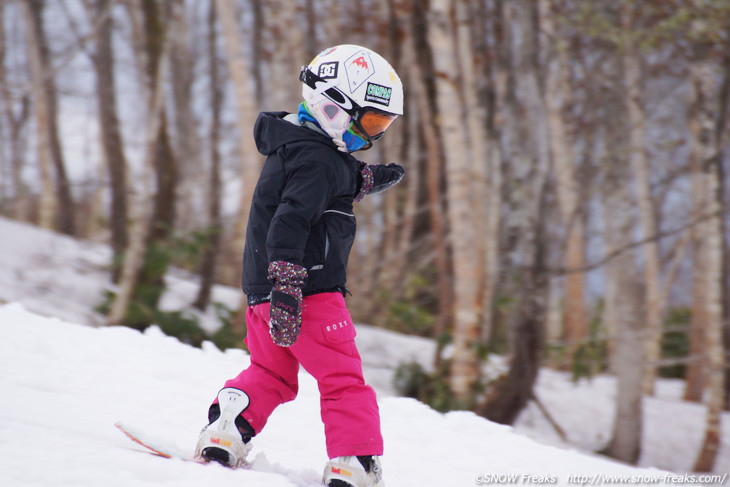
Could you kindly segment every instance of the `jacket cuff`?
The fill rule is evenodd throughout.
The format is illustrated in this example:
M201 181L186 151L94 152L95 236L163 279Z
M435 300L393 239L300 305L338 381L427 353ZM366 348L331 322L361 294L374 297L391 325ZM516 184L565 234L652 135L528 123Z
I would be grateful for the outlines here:
M374 175L372 170L372 166L367 164L363 164L361 171L362 182L359 193L355 197L354 201L357 202L361 201L364 197L372 191L374 184Z

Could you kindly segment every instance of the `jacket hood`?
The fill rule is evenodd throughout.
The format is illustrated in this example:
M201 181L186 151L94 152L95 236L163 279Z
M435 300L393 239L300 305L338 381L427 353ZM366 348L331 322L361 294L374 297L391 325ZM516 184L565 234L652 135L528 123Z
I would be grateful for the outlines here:
M263 155L267 156L275 152L282 146L289 143L307 141L321 143L332 147L336 149L334 142L327 136L307 127L294 124L283 118L290 114L287 112L261 112L258 117L254 127L254 138L258 151Z

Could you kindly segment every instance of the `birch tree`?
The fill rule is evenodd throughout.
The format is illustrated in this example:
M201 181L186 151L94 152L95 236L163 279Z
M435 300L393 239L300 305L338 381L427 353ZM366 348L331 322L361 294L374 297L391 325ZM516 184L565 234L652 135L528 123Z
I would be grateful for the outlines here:
M135 185L130 218L130 228L129 242L121 272L119 288L106 319L106 325L126 324L134 327L143 328L149 325L151 317L129 316L130 304L136 299L139 292L139 283L141 279L157 281L164 276L164 270L160 274L160 267L156 267L150 274L142 275L146 263L161 264L149 261L155 257L150 254L151 243L160 238L160 232L170 230L162 224L170 207L166 205L165 198L174 198L174 190L171 194L165 180L166 175L160 173L169 166L159 158L165 156L164 151L168 150L165 126L165 114L164 79L167 72L170 53L169 43L163 33L158 14L157 7L153 2L141 5L145 10L145 26L150 37L145 58L148 65L147 117L145 131L145 150L140 181ZM142 299L151 299L152 309L156 309L157 301L161 293L161 288L157 287L151 295ZM157 191L154 196L148 186L156 174ZM173 19L179 14L180 3L175 1L171 15ZM162 267L166 270L166 263L162 262ZM132 10L131 15L137 15Z
M563 112L571 99L571 90L568 40L560 31L558 15L555 2L541 0L540 5L541 9L542 29L549 54L546 63L545 89L546 113L550 133L549 142L558 188L556 192L561 216L565 230L563 257L563 264L567 271L565 278L563 302L563 338L567 347L567 358L572 359L577 347L587 339L587 314L585 296L585 273L580 271L585 265L585 232L581 209L581 201L577 178L575 156L566 121Z
M509 371L496 380L480 409L481 414L494 421L511 425L530 400L534 398L533 388L538 376L541 352L544 341L544 332L549 281L546 266L548 252L547 231L551 169L548 138L548 130L544 99L540 87L541 69L538 61L539 45L536 31L533 27L540 17L539 5L530 1L519 1L505 8L513 9L515 35L512 39L519 40L514 47L514 61L518 82L517 88L522 96L521 107L523 115L521 129L523 137L520 141L523 151L515 151L511 164L521 165L521 175L530 174L530 178L525 180L520 191L522 196L516 224L520 232L515 280L519 283L509 333L510 350Z
M703 260L701 271L693 276L702 292L696 311L701 313L704 330L706 401L707 408L704 441L694 466L695 471L712 472L720 444L721 415L724 405L725 356L723 340L723 262L724 258L721 187L722 183L722 136L725 129L724 123L727 106L722 106L718 109L715 101L720 91L717 82L716 66L711 57L711 43L699 41L694 47L693 60L690 71L693 90L696 121L693 125L693 149L696 159L694 170L701 211L706 217L697 227L697 241L701 243L701 249L696 258ZM730 68L724 74L724 83L730 86ZM702 26L696 23L691 26L697 30Z
M614 332L614 365L617 378L616 409L612 437L606 449L608 455L628 463L637 463L641 452L641 440L643 428L643 413L642 392L644 356L643 323L641 302L642 288L635 275L636 257L634 251L625 247L631 242L634 223L633 202L626 183L630 173L630 151L626 144L630 140L629 129L623 121L627 118L623 95L622 81L625 76L617 45L608 48L602 74L610 83L601 104L606 120L601 162L605 170L602 187L604 238L606 242L606 252L612 252L622 248L607 264L606 280L611 281L613 293L605 297L605 307L608 311L604 316L615 321L606 325ZM604 13L609 19L619 15L615 9L607 9Z
M74 235L76 231L74 219L74 205L58 130L58 107L57 92L51 66L50 53L43 23L43 14L46 0L27 0L20 3L25 25L35 118L38 135L38 144L37 151L40 165L43 190L41 200L41 225L49 228L53 228L70 235Z
M194 85L197 60L199 52L195 47L194 32L186 15L181 15L178 21L168 28L171 46L170 80L174 111L171 117L171 126L174 130L174 142L178 181L176 185L176 199L178 207L176 214L178 230L188 232L203 225L204 220L196 209L206 205L206 186L199 184L205 177L201 146L201 138L196 128L199 123L193 108L195 101Z
M22 173L23 165L23 156L27 142L28 123L31 113L31 105L29 93L14 93L11 88L13 71L9 65L9 51L8 46L11 32L5 27L7 2L0 6L0 95L3 101L1 114L3 122L5 143L4 148L5 162L7 166L5 187L12 195L7 213L13 218L23 221L27 221L31 219L28 189L24 182ZM28 57L23 54L22 58Z
M235 95L236 117L236 125L238 129L238 139L242 187L240 204L233 241L237 248L242 249L245 236L245 232L252 195L260 170L260 158L253 139L253 128L258 112L254 95L254 88L251 83L252 77L252 67L248 61L249 57L242 50L242 43L239 19L234 3L224 0L216 0L217 4L218 17L221 24L228 63L228 68L233 84L233 90Z
M210 301L211 292L215 279L218 256L223 228L222 221L220 195L222 186L220 172L221 158L219 150L223 96L219 71L217 21L216 3L211 1L208 13L208 27L207 50L209 71L211 120L209 134L209 156L210 162L208 180L208 196L207 201L209 234L207 245L202 256L200 268L201 284L194 305L197 309L204 310Z
M96 51L92 58L92 62L96 76L96 89L100 128L102 151L110 182L110 200L109 225L111 232L111 244L115 262L112 279L116 283L120 276L121 260L129 240L127 222L128 217L127 202L127 164L120 127L117 104L114 52L112 39L113 19L111 8L112 0L97 0L94 11L95 17L100 19L96 35Z
M152 195L152 215L146 237L144 258L133 293L133 301L137 305L128 310L127 321L130 325L143 328L152 323L160 299L165 289L165 278L171 257L169 249L177 217L177 200L179 176L178 158L173 151L165 100L161 100L153 157L155 191ZM171 3L159 3L155 0L142 0L141 4L144 47L144 58L147 66L145 81L151 92L156 90L155 83L167 76L167 71L159 75L155 70L163 68L170 69L169 63L162 63L158 61L165 56L171 56L172 46L172 33L176 30L175 24L182 21L184 2L177 0ZM165 96L163 91L159 96Z
M646 154L645 125L645 115L641 98L642 92L642 81L640 53L633 40L635 36L632 23L635 16L633 10L637 9L624 1L620 8L624 75L628 120L629 148L629 160L634 175L640 222L643 236L647 241L643 246L645 298L645 356L644 393L653 394L662 335L663 304L661 300L662 293L661 286L659 242L654 236L659 232L655 216L656 211L651 192L650 169Z
M471 167L471 187L473 211L474 215L472 222L476 238L472 243L476 259L473 264L477 269L476 311L479 322L479 331L478 338L481 338L481 324L487 316L491 316L492 300L490 294L496 279L493 259L489 258L488 246L499 240L497 234L489 234L490 218L494 217L493 208L489 208L488 181L488 143L486 104L482 103L487 86L485 78L482 73L482 65L487 63L484 42L485 33L483 26L485 22L477 7L479 2L468 1L455 3L455 38L458 67L461 85L462 106L467 107L464 111L465 133L467 137L469 163Z
M436 80L436 97L439 114L439 132L445 148L447 193L449 202L448 214L451 225L449 239L452 250L453 282L453 336L454 350L451 368L450 383L452 391L459 400L466 402L471 400L472 392L478 378L478 364L477 346L479 338L479 318L477 312L478 298L478 275L475 263L479 261L473 243L476 237L474 222L474 188L468 141L465 136L466 128L462 121L462 101L459 91L458 66L455 61L454 27L451 18L451 10L455 4L447 0L431 1L429 16L429 38L434 60L434 69L438 76Z
M445 179L444 156L445 150L443 141L440 137L435 117L424 115L438 113L436 101L430 94L435 91L434 80L431 74L433 70L433 55L426 30L415 28L425 22L428 10L423 0L414 0L414 11L412 30L415 55L414 62L409 65L411 83L409 87L417 108L417 113L424 114L419 120L419 135L424 145L424 187L428 212L428 231L436 275L436 292L438 308L434 330L434 335L439 341L434 360L437 367L441 364L443 343L443 338L451 321L453 311L448 303L452 302L453 290L452 281L450 251L447 239L448 229L446 221L446 204L443 195L443 183Z

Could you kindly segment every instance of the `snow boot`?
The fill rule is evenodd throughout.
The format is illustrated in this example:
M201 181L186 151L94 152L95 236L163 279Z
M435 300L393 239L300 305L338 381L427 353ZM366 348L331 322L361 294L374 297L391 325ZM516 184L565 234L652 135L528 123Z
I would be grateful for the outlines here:
M324 472L323 483L329 487L384 487L380 460L378 456L369 456L342 456L331 459L327 464Z
M209 423L202 431L195 450L195 458L204 461L215 461L223 465L234 469L243 465L246 457L252 448L250 442L255 433L253 429L240 414L249 406L249 399L245 392L234 388L223 388L218 395L218 403L211 406L209 412Z

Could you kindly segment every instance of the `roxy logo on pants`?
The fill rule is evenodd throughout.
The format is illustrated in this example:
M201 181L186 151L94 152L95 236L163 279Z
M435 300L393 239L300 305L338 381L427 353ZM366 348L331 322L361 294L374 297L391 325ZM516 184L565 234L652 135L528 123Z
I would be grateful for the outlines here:
M336 323L330 325L326 325L324 328L325 332L332 332L351 326L351 325L347 320L343 320Z

